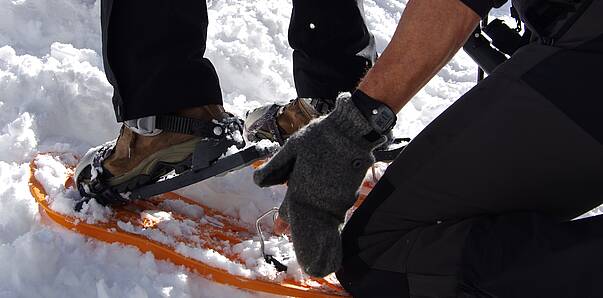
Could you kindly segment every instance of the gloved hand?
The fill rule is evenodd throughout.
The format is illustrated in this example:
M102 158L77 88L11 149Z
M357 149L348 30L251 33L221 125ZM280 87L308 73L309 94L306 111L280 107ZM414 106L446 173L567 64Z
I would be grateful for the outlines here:
M298 261L304 271L312 276L321 277L337 270L340 266L342 259L342 248L339 227L343 222L345 213L355 202L357 191L368 169L374 162L372 150L387 140L384 136L372 142L362 137L372 131L372 128L348 95L338 101L335 110L327 116L316 119L307 126L290 137L281 150L267 163L254 173L254 182L262 187L280 184L288 181L288 189L278 215L290 224L293 243Z

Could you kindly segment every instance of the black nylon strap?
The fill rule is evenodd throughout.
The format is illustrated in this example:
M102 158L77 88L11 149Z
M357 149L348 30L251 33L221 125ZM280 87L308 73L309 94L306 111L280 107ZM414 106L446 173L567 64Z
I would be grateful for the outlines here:
M360 90L358 89L352 94L351 100L373 128L374 129L363 137L370 142L377 141L383 135L387 134L393 127L396 121L395 113L387 105L372 98ZM373 112L377 111L377 113Z
M213 138L217 139L221 138L224 133L224 129L220 124L210 121L206 121L185 117L170 115L163 115L161 116L157 116L156 123L156 128L170 132L186 134L207 138ZM219 134L215 133L219 131Z

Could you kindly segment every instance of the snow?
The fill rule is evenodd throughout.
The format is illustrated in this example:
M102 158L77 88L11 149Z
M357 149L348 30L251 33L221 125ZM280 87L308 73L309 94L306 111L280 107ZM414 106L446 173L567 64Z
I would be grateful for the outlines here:
M266 239L266 252L284 260L290 268L288 274L279 274L274 267L264 262L258 237L233 245L223 241L216 250L222 249L226 253L234 253L244 260L243 264L231 261L226 255L217 251L204 248L203 244L206 238L199 237L203 228L197 224L208 224L222 228L224 224L220 221L224 216L206 214L203 207L190 204L181 200L167 199L158 204L159 210L149 209L141 211L141 219L145 224L141 226L131 222L117 221L117 229L134 234L140 235L173 248L180 254L224 270L232 274L254 279L258 278L275 280L280 281L286 278L304 280L309 277L303 273L296 261L292 245L286 237L271 236ZM71 187L66 186L65 182L73 171L68 166L75 166L76 160L71 154L63 154L59 156L41 155L33 159L37 169L34 174L37 180L41 182L48 195L46 199L53 210L76 218L80 221L88 223L107 222L113 213L111 208L101 206L93 200L85 204L79 212L74 211L75 202L79 197L78 193ZM251 227L256 219L251 217L249 222L242 222ZM186 219L179 218L172 213L184 215ZM258 196L256 200L264 197Z
M154 259L152 255L131 247L92 240L57 226L41 215L28 189L29 161L39 152L72 152L81 157L88 149L115 138L118 130L110 100L112 91L101 68L100 0L7 0L0 2L0 265L0 297L254 297L267 295L248 292L214 283L182 267ZM287 101L295 96L292 74L291 50L286 39L291 7L290 1L208 0L209 20L207 55L216 66L222 86L227 110L241 116L248 110L269 103ZM251 180L252 169L246 169L185 188L180 193L199 200L208 206L238 218L251 228L259 214L281 203L285 190L283 186L260 190ZM474 85L477 70L467 55L460 53L400 112L394 132L398 136L413 137L458 97ZM65 190L63 184L69 171L54 158L38 158L38 176L54 199L52 209L77 216L90 222L103 221L112 211L94 203L85 205L81 215L73 213L73 200L78 194L73 190ZM250 276L254 274L277 276L272 267L261 261L259 242L250 240L233 246L232 250L242 255L251 271L230 263L214 252L186 247L178 247L183 254L224 266L233 273ZM378 49L383 50L407 1L391 0L367 0L364 4L368 25L375 35ZM292 246L284 237L269 237L265 249L289 267L287 274L301 279L301 270L292 257ZM166 225L164 235L151 235L158 240L172 242L171 235L192 235L183 225L174 226ZM170 219L170 215L150 210L147 215L161 222ZM191 209L189 215L204 217L203 210ZM179 203L166 202L173 210L183 210ZM129 223L120 223L120 227L136 232ZM270 230L270 224L266 221L263 229Z

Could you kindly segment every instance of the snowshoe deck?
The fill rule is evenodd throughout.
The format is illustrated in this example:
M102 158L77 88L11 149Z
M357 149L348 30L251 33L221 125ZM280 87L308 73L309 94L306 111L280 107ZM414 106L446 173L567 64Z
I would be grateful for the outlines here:
M36 178L36 158L31 163L30 191L39 205L40 211L58 224L76 232L102 241L136 246L143 252L152 252L156 259L166 260L178 265L182 265L210 280L242 289L296 297L339 297L347 295L333 276L321 279L306 277L294 279L287 273L274 273L268 276L255 272L246 265L245 258L232 247L245 241L258 241L256 233L251 229L244 226L235 218L208 207L198 202L173 193L168 193L145 200L135 200L132 204L113 208L109 219L103 222L89 223L73 215L66 215L51 209L50 204L53 198L45 188L43 183ZM190 228L190 233L176 233L170 236L172 241L165 241L163 235L170 234L170 224L183 224ZM65 183L63 193L74 186L71 174ZM211 261L217 258L233 266L225 268ZM202 253L206 257L188 256L186 252L192 250ZM53 158L61 160L58 154L52 154ZM251 274L240 274L245 271Z

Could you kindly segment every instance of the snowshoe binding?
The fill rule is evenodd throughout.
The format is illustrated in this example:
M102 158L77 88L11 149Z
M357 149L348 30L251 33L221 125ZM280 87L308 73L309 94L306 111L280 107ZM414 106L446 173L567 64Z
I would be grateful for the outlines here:
M165 141L160 140L162 149L151 152L145 152L135 166L130 167L127 172L115 176L107 169L116 164L127 162L131 160L129 143L136 142L136 138L145 138L134 132L137 128L133 129L124 124L119 139L89 150L77 166L75 174L75 183L82 197L81 201L76 204L76 210L81 208L84 203L93 197L100 205L123 205L137 199L143 199L178 189L246 166L273 153L275 148L252 146L243 150L245 143L242 136L243 126L241 119L231 116L207 121L179 116L168 115L154 117L155 131L161 130L155 137L166 133L183 142L171 141L168 135L164 136ZM112 156L121 150L120 154L125 156L119 159ZM228 155L233 145L238 152ZM105 162L110 159L113 164ZM170 141L175 144L164 144Z
M311 99L301 98L297 98L284 105L273 104L266 106L247 112L245 129L247 139L254 142L257 142L263 139L267 139L282 145L289 136L306 125L312 120L321 116L310 103Z
M297 98L284 105L274 104L258 108L252 111L248 111L246 115L245 126L245 135L249 141L257 142L263 139L267 139L283 145L289 136L309 123L313 119L326 115L334 109L336 100L301 98ZM388 141L374 151L374 154L377 161L386 162L390 162L394 160L404 147L403 143L409 142L410 138L395 138L391 132L388 135Z

